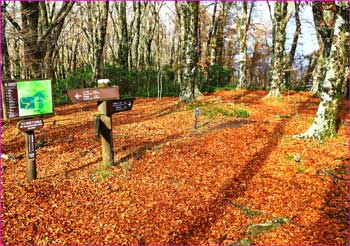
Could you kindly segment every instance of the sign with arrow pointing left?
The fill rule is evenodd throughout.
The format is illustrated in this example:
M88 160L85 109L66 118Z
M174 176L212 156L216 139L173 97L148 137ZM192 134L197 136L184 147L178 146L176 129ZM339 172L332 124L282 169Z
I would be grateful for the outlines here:
M119 97L119 88L117 85L116 87L98 88L90 88L76 89L68 90L67 93L70 99L73 103L85 102L92 101L100 101L118 99Z

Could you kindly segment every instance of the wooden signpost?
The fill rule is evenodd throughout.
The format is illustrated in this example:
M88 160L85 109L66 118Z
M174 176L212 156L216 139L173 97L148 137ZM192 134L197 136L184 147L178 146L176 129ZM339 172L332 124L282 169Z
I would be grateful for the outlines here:
M36 80L11 80L3 81L2 86L2 90L4 102L3 104L4 114L5 117L10 120L17 119L25 119L18 122L16 127L23 132L25 139L25 145L27 160L27 181L30 182L37 178L35 145L35 135L34 131L41 129L44 125L43 119L34 119L32 117L53 114L54 110L52 92L52 82L48 79L40 79Z
M113 140L112 129L112 114L109 113L107 109L107 101L100 101L102 102L98 102L98 110L99 118L96 120L99 121L98 127L99 127L98 131L100 140L101 140L103 165L107 168L113 166L114 164Z
M98 114L96 120L96 127L95 131L97 137L101 140L103 165L107 168L114 165L113 139L112 128L112 114L115 113L124 111L131 110L135 99L119 99L119 87L105 87L103 88L94 88L71 90L67 92L69 97L73 103L93 101L97 101L98 110Z
M28 160L27 163L27 181L30 182L36 179L37 178L36 165L35 141L35 137L34 130L38 130L42 128L44 125L44 123L42 119L31 119L27 120L23 120L18 122L17 124L17 128L24 133L25 141L26 155Z

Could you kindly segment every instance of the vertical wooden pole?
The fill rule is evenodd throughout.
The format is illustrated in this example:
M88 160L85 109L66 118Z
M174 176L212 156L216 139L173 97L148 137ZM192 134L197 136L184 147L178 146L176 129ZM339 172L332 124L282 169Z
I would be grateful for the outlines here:
M195 117L194 122L194 129L197 129L198 118L200 114L201 110L201 109L197 107L195 110L194 117Z
M107 101L102 101L104 102L98 102L98 112L100 115L100 121L99 128L100 136L102 147L102 152L103 164L106 168L110 167L114 165L113 141L112 128L112 114L109 113L107 109Z
M5 98L6 98L5 92L3 84L1 84L1 90L2 106L2 117L3 121L6 121L7 119L7 115L6 102Z
M26 149L27 161L27 181L30 182L36 179L37 177L36 165L35 146L35 139L34 130L25 132L24 131Z
M194 129L197 129L197 121L198 121L197 117L195 117L194 122Z

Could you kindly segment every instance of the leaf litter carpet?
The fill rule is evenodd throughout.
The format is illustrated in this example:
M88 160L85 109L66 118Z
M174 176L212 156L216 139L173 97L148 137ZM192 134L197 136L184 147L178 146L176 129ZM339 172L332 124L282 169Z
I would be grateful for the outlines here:
M281 99L262 99L268 92L239 90L217 92L203 96L196 102L188 105L177 103L177 98L149 99L137 99L132 111L113 114L113 135L116 166L106 170L102 167L101 147L94 135L95 103L57 106L55 116L45 119L45 127L36 133L38 179L30 184L26 184L26 162L23 137L16 128L16 122L10 122L3 125L2 140L2 151L14 158L2 161L2 211L3 243L14 244L24 243L39 244L220 244L316 244L346 244L348 236L348 155L349 103L344 101L340 106L340 120L338 136L321 144L313 140L296 140L290 136L305 131L310 126L320 100L307 93L290 92ZM250 117L244 118L225 113L237 108L248 111ZM197 128L193 128L195 106L202 109Z

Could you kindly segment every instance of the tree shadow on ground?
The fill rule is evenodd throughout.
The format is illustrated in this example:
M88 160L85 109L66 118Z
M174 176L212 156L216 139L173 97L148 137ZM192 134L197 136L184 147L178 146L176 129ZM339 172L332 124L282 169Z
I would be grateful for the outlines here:
M320 209L320 216L318 220L305 229L305 242L310 243L320 243L329 245L334 244L345 244L349 238L349 230L348 226L349 212L349 204L345 201L349 201L349 189L348 185L350 181L345 179L350 177L343 174L342 179L333 178L332 182L329 186L328 192L324 194L324 202ZM343 162L343 171L347 170L349 166L349 162L346 158ZM320 176L320 178L328 179L331 177L324 177Z
M174 244L183 244L196 243L191 239L200 238L201 240L205 240L211 228L223 215L227 204L227 200L234 200L243 195L249 186L247 185L242 186L241 184L248 184L251 179L255 176L262 167L266 160L282 138L284 129L287 123L292 119L288 118L279 122L267 136L268 142L264 148L251 159L246 164L243 170L235 176L227 181L221 188L218 193L217 196L210 200L205 208L200 208L203 209L203 213L200 211L194 212L194 214L206 214L206 216L200 216L193 220L192 223L188 223L185 227L181 228L180 233L174 232L169 232L169 243Z
M130 159L139 159L148 151L156 148L160 148L163 145L170 142L175 141L175 140L180 138L183 134L175 134L166 137L157 141L151 141L148 143L140 146L135 150L125 156L121 158L115 163L119 163L127 161Z
M176 104L169 105L165 107L160 107L157 111L150 113L141 112L137 112L142 110L139 109L134 111L125 112L127 113L114 114L113 119L113 126L118 126L122 125L139 123L154 119L168 115L175 112L184 106L184 104L180 103L174 103Z
M259 104L263 103L260 101L268 94L263 94L257 93L253 94L252 90L241 95L236 96L229 100L233 100L234 103L238 103L253 104Z

